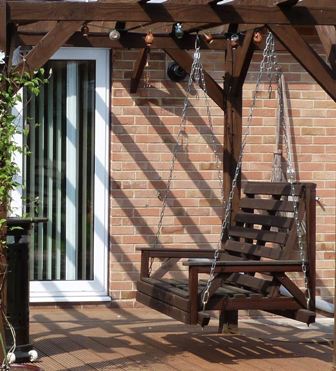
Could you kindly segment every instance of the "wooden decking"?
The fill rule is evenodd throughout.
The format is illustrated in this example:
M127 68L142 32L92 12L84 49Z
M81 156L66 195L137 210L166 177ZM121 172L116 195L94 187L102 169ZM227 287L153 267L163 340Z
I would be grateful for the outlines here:
M332 370L332 344L333 320L324 318L319 319L317 324L308 327L302 324L285 320L241 321L239 335L222 335L216 334L217 321L212 320L209 327L203 330L196 326L186 326L149 309L112 309L98 307L83 309L55 309L35 308L31 309L31 338L41 357L36 364L46 371L59 370L149 370L154 371L167 370L208 370L271 371Z

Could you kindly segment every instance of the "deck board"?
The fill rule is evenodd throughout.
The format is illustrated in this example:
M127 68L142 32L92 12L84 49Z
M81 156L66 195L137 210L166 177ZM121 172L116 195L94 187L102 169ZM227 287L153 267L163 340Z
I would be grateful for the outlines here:
M33 308L31 310L31 319L30 330L32 341L40 355L37 365L46 371L61 370L121 370L168 371L175 370L192 371L199 370L254 371L289 370L302 371L307 370L322 371L332 368L332 347L333 325L332 319L323 318L309 328L293 321L276 319L255 321L241 320L239 334L224 335L216 333L217 322L214 318L204 332L197 326L187 326L149 309L111 309L104 307L73 309Z

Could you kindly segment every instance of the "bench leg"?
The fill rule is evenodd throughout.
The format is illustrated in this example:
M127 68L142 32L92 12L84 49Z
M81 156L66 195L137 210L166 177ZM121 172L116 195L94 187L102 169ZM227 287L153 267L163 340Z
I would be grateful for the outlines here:
M224 333L237 334L238 332L238 310L226 311L228 310L221 310L219 318L219 322L218 333Z

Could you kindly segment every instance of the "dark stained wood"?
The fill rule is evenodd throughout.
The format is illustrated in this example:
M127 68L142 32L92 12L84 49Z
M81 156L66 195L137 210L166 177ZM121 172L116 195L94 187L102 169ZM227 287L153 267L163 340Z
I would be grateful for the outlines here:
M145 34L130 32L122 33L120 39L112 41L108 38L106 34L94 33L88 35L90 36L84 37L80 32L77 32L68 40L68 44L79 46L86 46L103 47L115 49L126 48L146 48L145 38ZM168 34L161 34L159 33L155 35L151 49L181 49L190 50L194 49L195 43L195 36L187 34L181 39L177 39ZM216 42L209 45L201 39L200 44L201 49L218 50L223 50L225 47L225 40L221 39L216 39ZM31 45L35 45L38 35L22 33L19 36L23 43Z
M149 252L147 251L143 251L141 255L141 265L140 276L141 278L150 276L149 275Z
M105 3L83 3L79 4L63 2L21 2L9 1L11 19L15 22L19 22L46 20L57 20L102 21L107 20L111 21L148 22L194 22L218 24L233 23L248 23L253 24L257 23L280 24L333 25L336 17L336 7L332 5L328 6L319 6L319 3L308 8L301 6L290 7L282 10L277 7L253 6L225 4L216 7L206 4L168 4L140 4L134 3L130 4L117 2Z
M297 32L293 26L289 26L273 25L269 24L268 27L284 45L288 50L320 85L335 102L336 100L336 84L335 75L326 63L319 56L303 39L301 35Z
M188 280L189 296L190 300L189 307L191 323L195 323L196 324L198 320L198 315L199 307L198 300L199 296L198 289L198 274L197 270L194 270L189 272L189 282Z
M134 68L132 73L130 87L130 93L134 94L135 93L137 92L137 89L145 66L147 61L149 50L149 48L144 48L139 51L139 52L138 56L136 60Z
M306 203L305 207L307 224L306 223L307 259L309 261L308 272L308 287L310 291L311 295L310 305L309 309L315 311L316 282L316 187L307 187L305 193L306 191Z
M326 53L327 58L330 64L333 69L335 74L336 74L336 30L335 26L316 26L316 29L322 44Z
M237 332L238 328L238 310L233 311L223 310L220 313L219 320L218 333L222 333L223 331L228 333Z
M149 257L156 257L165 258L170 257L175 258L209 258L213 256L213 249L207 249L185 248L161 248L143 247L139 247L135 249L138 251L143 251L148 252Z
M6 53L7 49L7 9L6 0L0 0L0 51L2 51Z
M271 199L266 199L248 198L244 198L240 201L240 205L241 209L256 209L268 211L272 211L293 212L293 203L294 202L290 201Z
M285 217L283 216L263 215L259 215L251 213L239 212L236 215L236 223L246 223L252 225L258 225L270 227L272 226L277 227L285 228L289 228L292 223L292 218Z
M189 311L189 302L188 293L178 289L168 284L168 282L165 286L165 282L149 278L146 280L142 280L137 282L137 289L143 293L149 296L154 297L159 300L168 304L174 303L174 306L184 311ZM196 291L197 289L197 281L196 283ZM196 312L197 314L197 307Z
M299 0L275 0L274 3L274 5L282 6L286 7L287 6L292 6L297 4Z
M44 65L50 58L66 41L81 25L81 22L75 21L70 21L68 22L58 22L52 30L40 40L38 44L26 55L25 61L16 67L16 70L23 70L27 71L32 72L37 69Z
M223 90L211 76L204 70L204 76L208 95L220 108L224 109L223 102ZM165 52L175 61L187 72L190 73L192 64L192 58L187 52L183 50L173 49L164 49Z
M228 240L225 246L225 250L230 252L243 254L257 257L261 257L273 259L279 259L281 255L281 248L273 246L272 248L253 244L235 241L233 240ZM225 260L221 255L220 259Z
M245 35L242 46L238 48L237 53L236 62L234 66L234 80L232 84L232 89L231 93L234 97L243 86L246 76L249 67L253 56L254 49L253 38L254 30L248 30Z
M263 194L268 195L280 196L282 195L287 196L291 195L291 187L290 183L272 182L256 182L250 181L252 182L247 182L243 192L247 195ZM302 194L303 188L312 187L314 183L301 183L294 186L295 191L295 195L298 196Z
M136 300L141 303L156 310L169 316L177 320L187 324L191 324L190 319L190 315L189 313L175 307L150 296L146 295L141 292L138 291L136 295Z
M287 237L286 233L282 232L276 232L264 230L243 227L237 226L233 226L229 228L229 232L230 236L239 238L237 237L248 239L256 240L266 242L272 242L281 244L284 243L287 238Z
M292 255L291 250L296 250L296 226L292 219L282 215L283 211L273 210L277 202L284 203L289 210L288 202L279 199L290 195L290 186L286 183L276 183L258 182L246 185L244 192L248 198L248 212L239 211L235 216L234 223L250 225L262 224L264 229L255 229L232 226L227 234L231 239L226 240L214 270L214 276L209 292L209 300L204 309L201 299L206 286L206 281L199 278L203 274L209 274L213 259L195 259L196 249L186 249L194 258L182 262L188 269L188 280L157 279L150 277L140 277L138 284L138 293L139 301L157 310L188 323L206 325L210 317L203 310L221 310L219 329L223 327L223 320L226 316L225 312L243 309L258 309L278 313L308 323L313 322L315 317L313 310L315 305L313 300L308 309L304 292L285 274L289 272L302 272L302 263L306 265L311 296L315 295L315 283L311 282L315 275L315 263L310 261L315 259L315 227L309 224L315 222L315 185L311 183L295 184L295 192L299 195L298 206L298 217L301 222L305 216L307 235L307 249L313 248L313 252L308 252L306 260L284 258ZM183 249L167 249L142 248L142 262L147 268L150 254L160 255L166 257L170 250L173 257L181 257ZM288 297L280 292L281 283L293 297ZM253 197L268 197L271 202L265 208L265 201ZM203 254L208 254L210 250L204 250ZM271 226L279 231L269 230ZM259 214L260 209L266 214ZM251 237L251 231L256 234ZM270 244L274 240L279 242ZM166 255L162 255L165 250Z
M298 302L302 307L306 307L307 303L306 304L306 299L304 293L294 284L292 280L291 280L284 274L275 274L276 279L281 283Z
M99 47L115 49L132 48L144 49L146 45L144 40L145 34L130 32L121 35L120 40L110 40L105 33L90 33L88 37L84 37L81 32L75 32L67 41L67 46L88 47ZM155 34L155 35L151 49L178 49L193 50L195 43L195 36L193 35L187 34L181 39L172 38L170 35L164 34ZM36 45L45 34L45 32L37 32L19 31L18 34L19 44L30 46ZM226 42L220 34L217 38L215 34L215 41L210 45L204 42L203 38L200 38L200 48L206 50L217 50L224 51L226 47ZM285 49L282 44L278 42L276 45L276 51L284 51ZM258 50L263 50L264 45L260 44L254 48Z

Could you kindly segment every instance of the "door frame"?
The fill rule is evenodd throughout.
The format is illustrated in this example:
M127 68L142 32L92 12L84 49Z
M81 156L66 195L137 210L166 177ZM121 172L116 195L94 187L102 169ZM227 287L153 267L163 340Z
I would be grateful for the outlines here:
M34 281L30 281L30 302L67 302L110 301L111 299L108 295L108 242L109 208L109 197L108 193L109 185L109 131L110 109L110 54L109 49L97 48L86 48L71 47L67 48L61 48L50 58L53 60L96 60L96 66L95 127L95 157L94 188L94 220L93 224L94 234L93 240L94 250L94 256L93 260L94 268L94 280L77 280Z

